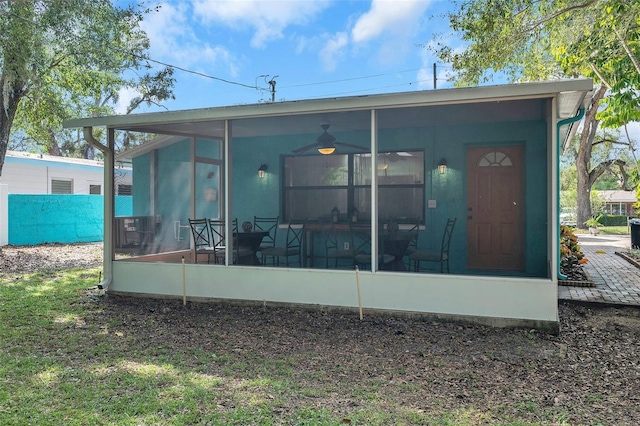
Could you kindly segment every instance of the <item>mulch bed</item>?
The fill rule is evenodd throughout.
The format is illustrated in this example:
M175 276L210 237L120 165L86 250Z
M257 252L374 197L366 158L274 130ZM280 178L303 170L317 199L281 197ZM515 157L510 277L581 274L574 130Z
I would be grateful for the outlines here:
M558 284L564 286L587 287L594 287L595 284L584 270L583 265L575 265L572 269L562 268L561 273L568 278L565 280L558 280Z

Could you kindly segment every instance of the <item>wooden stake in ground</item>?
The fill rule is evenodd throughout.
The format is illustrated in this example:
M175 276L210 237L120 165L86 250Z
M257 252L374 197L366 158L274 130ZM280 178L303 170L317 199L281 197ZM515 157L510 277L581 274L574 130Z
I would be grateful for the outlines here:
M360 281L359 276L359 267L356 265L355 269L356 275L357 288L358 302L359 308L360 320L362 320L363 319L363 315L361 297Z
M185 267L185 260L183 255L182 258L182 271L183 291L183 305L186 306L186 286Z

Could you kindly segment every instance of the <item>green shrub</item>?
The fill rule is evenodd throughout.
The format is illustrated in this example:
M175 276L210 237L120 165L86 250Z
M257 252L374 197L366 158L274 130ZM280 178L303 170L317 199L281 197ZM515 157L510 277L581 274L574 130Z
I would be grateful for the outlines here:
M627 216L625 215L603 215L601 219L600 220L600 224L603 226L626 226L627 224Z

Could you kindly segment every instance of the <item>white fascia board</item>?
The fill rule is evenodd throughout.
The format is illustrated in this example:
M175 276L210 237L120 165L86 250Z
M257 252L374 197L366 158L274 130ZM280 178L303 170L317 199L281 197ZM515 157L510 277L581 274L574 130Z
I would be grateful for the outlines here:
M592 89L593 84L591 79L574 79L547 82L525 83L506 85L446 89L351 97L333 98L231 106L175 111L75 119L63 122L64 128L96 127L105 127L126 130L135 130L139 127L149 128L155 124L167 125L172 123L238 119L261 117L342 111L444 104L450 104L525 98L535 98L555 95L565 92L586 92Z

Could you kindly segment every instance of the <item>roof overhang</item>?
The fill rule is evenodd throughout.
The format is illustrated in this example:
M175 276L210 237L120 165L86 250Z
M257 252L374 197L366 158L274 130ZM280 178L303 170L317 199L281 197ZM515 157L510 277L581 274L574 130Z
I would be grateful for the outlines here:
M64 122L64 128L104 127L119 130L167 135L216 138L224 137L224 124L226 120L238 120L256 118L300 116L304 115L362 111L376 109L404 108L414 106L449 105L471 103L554 97L558 97L557 120L574 116L583 103L585 96L593 87L592 79L572 79L543 82L420 91L387 94L266 103L174 111L75 119ZM242 135L243 128L234 128L234 135ZM315 122L314 130L319 123Z

